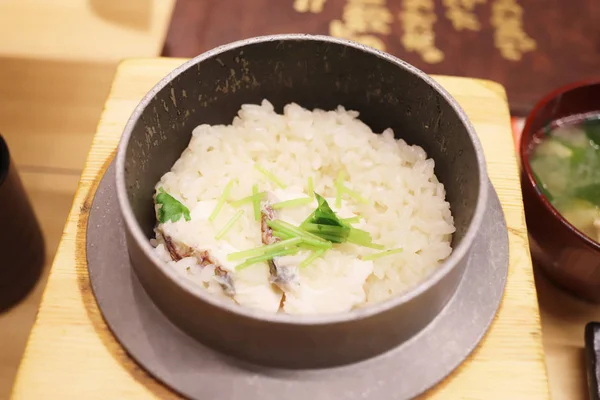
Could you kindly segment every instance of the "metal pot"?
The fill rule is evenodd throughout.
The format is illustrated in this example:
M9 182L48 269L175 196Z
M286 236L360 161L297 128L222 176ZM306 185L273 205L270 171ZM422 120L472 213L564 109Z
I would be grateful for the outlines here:
M289 368L314 368L336 366L369 358L392 349L415 335L436 317L453 294L461 279L471 246L480 227L487 202L488 184L484 156L477 136L467 117L455 100L429 76L412 66L388 54L351 42L323 36L297 35L279 35L249 39L217 48L188 61L165 77L144 97L129 120L120 143L116 160L118 199L126 227L128 248L135 272L153 301L172 322L193 337L227 354L260 364ZM170 169L190 140L192 129L201 123L229 124L243 103L258 103L265 97L280 111L285 104L295 102L307 108L333 109L341 104L350 109L359 111L361 119L377 132L389 127L409 143L421 146L436 163L436 175L445 185L457 229L453 239L453 253L432 276L408 292L384 302L341 314L304 316L265 313L222 302L180 276L157 259L149 242L155 222L152 196L156 182Z

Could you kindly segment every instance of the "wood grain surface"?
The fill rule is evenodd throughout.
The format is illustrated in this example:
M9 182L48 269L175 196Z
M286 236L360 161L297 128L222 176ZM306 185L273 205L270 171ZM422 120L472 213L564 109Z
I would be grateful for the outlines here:
M539 269L534 268L535 278L542 321L543 340L552 400L589 400L584 347L584 330L587 323L593 321L600 321L600 306L583 301L576 298L555 286Z
M21 59L39 59L61 61L81 61L107 63L115 63L127 57L146 57L160 53L175 0L1 0L0 5L0 37L7 40L0 40L0 56Z
M600 2L588 0L283 0L178 0L174 12L163 54L176 57L193 57L210 48L232 41L265 34L292 33L324 34L351 39L383 49L407 61L428 73L491 79L504 85L507 89L511 112L521 115L526 114L541 97L558 86L582 79L597 78L600 67L599 39L600 35Z
M29 340L13 392L13 399L113 399L172 398L176 397L171 391L150 377L128 357L105 325L90 288L85 255L86 222L93 195L102 174L111 162L123 128L130 114L141 98L158 80L184 61L180 59L140 59L125 61L120 65L97 130L53 266L35 325ZM516 162L510 130L509 115L504 90L500 85L487 81L439 76L435 77L461 104L474 124L483 144L491 179L501 200L508 226L510 245L510 267L505 295L498 313L488 334L466 362L447 379L422 397L433 399L549 399L537 300L533 277Z

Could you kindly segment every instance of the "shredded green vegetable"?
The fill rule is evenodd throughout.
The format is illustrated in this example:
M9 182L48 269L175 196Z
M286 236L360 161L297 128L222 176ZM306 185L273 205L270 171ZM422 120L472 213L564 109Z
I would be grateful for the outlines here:
M343 182L344 176L344 172L340 170L337 177L335 182L336 190L336 199L335 204L338 209L341 208L342 204L342 198L344 187Z
M304 230L291 224L281 220L274 220L270 221L267 221L268 226L275 231L283 232L284 234L288 234L297 237L307 238L322 242L324 242L324 240L318 236Z
M325 249L320 249L315 251L311 254L311 255L301 262L299 265L300 268L304 268L311 264L312 263L317 259L323 256L326 251Z
M236 266L236 270L238 271L243 269L256 263L270 260L279 257L287 255L291 255L296 253L301 249L298 247L293 247L291 248L282 250L276 253L268 254L263 255L247 259L246 261Z
M273 174L260 165L259 164L255 164L255 168L271 181L281 188L283 189L287 186L279 179Z
M401 253L403 250L402 248L398 248L396 249L392 249L385 251L364 256L362 258L363 261L374 260L390 255Z
M339 221L341 221L345 223L351 224L360 222L361 218L360 216L356 216L354 217L344 218Z
M327 241L332 243L339 244L343 243L346 240L341 239L339 235L335 234L331 234L322 232L318 232L318 236L323 239Z
M212 212L209 217L209 221L213 222L227 200L229 196L231 190L235 181L232 178L227 184L222 194L218 200L217 204Z
M302 228L309 232L319 236L320 237L325 237L329 240L335 243L342 243L346 241L352 227L340 225L329 225L323 224L305 223L307 224L302 224Z
M321 240L321 238L315 239L311 237L305 236L307 237L302 237L302 243L314 248L323 249L328 249L332 248L332 243L327 241Z
M302 242L302 238L297 237L286 240L281 241L276 243L234 253L229 254L227 258L231 261L234 261L246 258L269 254L276 253L287 247L294 246Z
M280 231L272 230L273 237L274 236L275 236L283 240L292 238L297 236L295 236L293 235L288 232L285 233Z
M369 248L377 250L384 250L385 247L382 245L371 242L369 243L353 243L364 247ZM352 243L351 241L350 243Z
M297 207L310 204L313 200L310 196L305 198L301 198L284 201L272 204L272 208L275 209L289 208L293 207Z
M369 232L359 229L353 228L348 235L347 242L350 243L369 248L383 250L384 246L379 244L373 243L372 238Z
M313 179L314 178L310 177L308 179L308 185L307 189L309 196L314 199L315 195L314 194L314 188Z
M368 199L367 199L358 192L347 187L344 182L345 175L343 171L340 171L337 178L335 182L336 192L336 202L335 204L338 209L342 206L343 195L346 194L354 199L359 202L365 204L369 203Z
M254 194L232 202L229 204L234 207L239 207L246 204L251 203L256 199L261 200L266 196L266 192L260 192L255 195Z
M312 254L299 264L303 269L325 254L328 249L332 248L334 243L350 243L378 250L384 250L383 246L373 242L369 232L352 227L351 224L360 221L360 216L342 219L337 216L323 197L313 191L314 199L318 201L318 206L299 227L279 219L266 221L274 236L280 238L279 242L256 248L229 254L227 259L234 261L246 259L235 268L240 270L256 263L270 260L282 256L294 254L303 249L312 250ZM252 201L256 220L260 220L260 202L265 192L258 193L258 185L254 184L252 190L252 195L231 203L237 205L246 204ZM290 200L273 204L273 209L298 206L312 203L313 198L308 197ZM344 187L342 181L344 173L340 173L336 182L340 199L344 191L351 196L366 200L359 194ZM362 260L371 260L391 254L399 253L402 249L394 249L364 256ZM217 236L222 237L241 216L244 210L240 210ZM309 187L312 191L312 179L308 178Z
M348 188L342 185L342 189L343 193L347 194L359 202L364 204L368 204L369 202L368 200L359 193L358 192Z
M373 243L371 236L368 232L353 227L347 222L340 220L323 197L315 193L316 198L318 201L318 208L301 224L300 228L330 242L337 243L342 243L347 242L366 247L378 249L383 249L383 246Z
M349 234L347 239L356 240L364 240L369 241L371 240L371 236L369 232L360 229L354 228L353 228Z
M236 213L225 225L217 234L215 237L216 240L219 240L223 238L240 218L244 213L244 210L238 210Z
M258 198L258 185L254 184L252 188L252 198L254 217L256 221L259 221L261 216L260 203L261 199Z
M300 237L302 240L301 245L303 247L314 250L319 249L328 249L332 248L332 242L327 241L320 238L318 240L307 236L305 237ZM283 240L290 239L295 237L299 237L292 234L288 232L284 233L280 231L272 231L273 236L275 236Z

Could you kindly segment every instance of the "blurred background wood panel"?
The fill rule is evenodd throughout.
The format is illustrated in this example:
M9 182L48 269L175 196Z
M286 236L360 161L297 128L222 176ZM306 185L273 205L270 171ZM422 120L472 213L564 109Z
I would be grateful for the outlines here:
M22 168L48 168L78 174L84 164L91 141L91 135L96 125L115 70L115 64L111 63L48 60L40 59L23 59L0 57L0 76L11 79L0 79L0 130L6 137L13 157Z
M158 54L163 44L166 24L169 22L174 0L1 0L0 8L0 55L21 58L29 58L115 62L127 57L141 57Z
M511 112L515 115L525 115L541 96L561 85L583 79L600 77L600 2L588 0L300 0L177 0L163 55L179 57L192 57L220 44L259 35L294 32L329 35L351 39L385 50L407 61L428 73L489 79L503 84L507 90Z
M0 316L0 400L8 399L28 335L35 318L49 267L60 239L86 157L118 62L123 58L156 56L160 53L175 0L0 0L0 131L6 140L42 227L46 241L46 268L41 280L25 301Z

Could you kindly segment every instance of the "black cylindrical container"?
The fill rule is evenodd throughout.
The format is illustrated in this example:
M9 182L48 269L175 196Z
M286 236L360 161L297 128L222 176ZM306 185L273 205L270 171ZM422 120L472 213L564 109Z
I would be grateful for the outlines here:
M23 299L35 285L41 274L45 257L45 249L43 236L38 222L14 164L11 159L7 144L0 134L0 251L2 255L0 259L0 312L7 310Z

